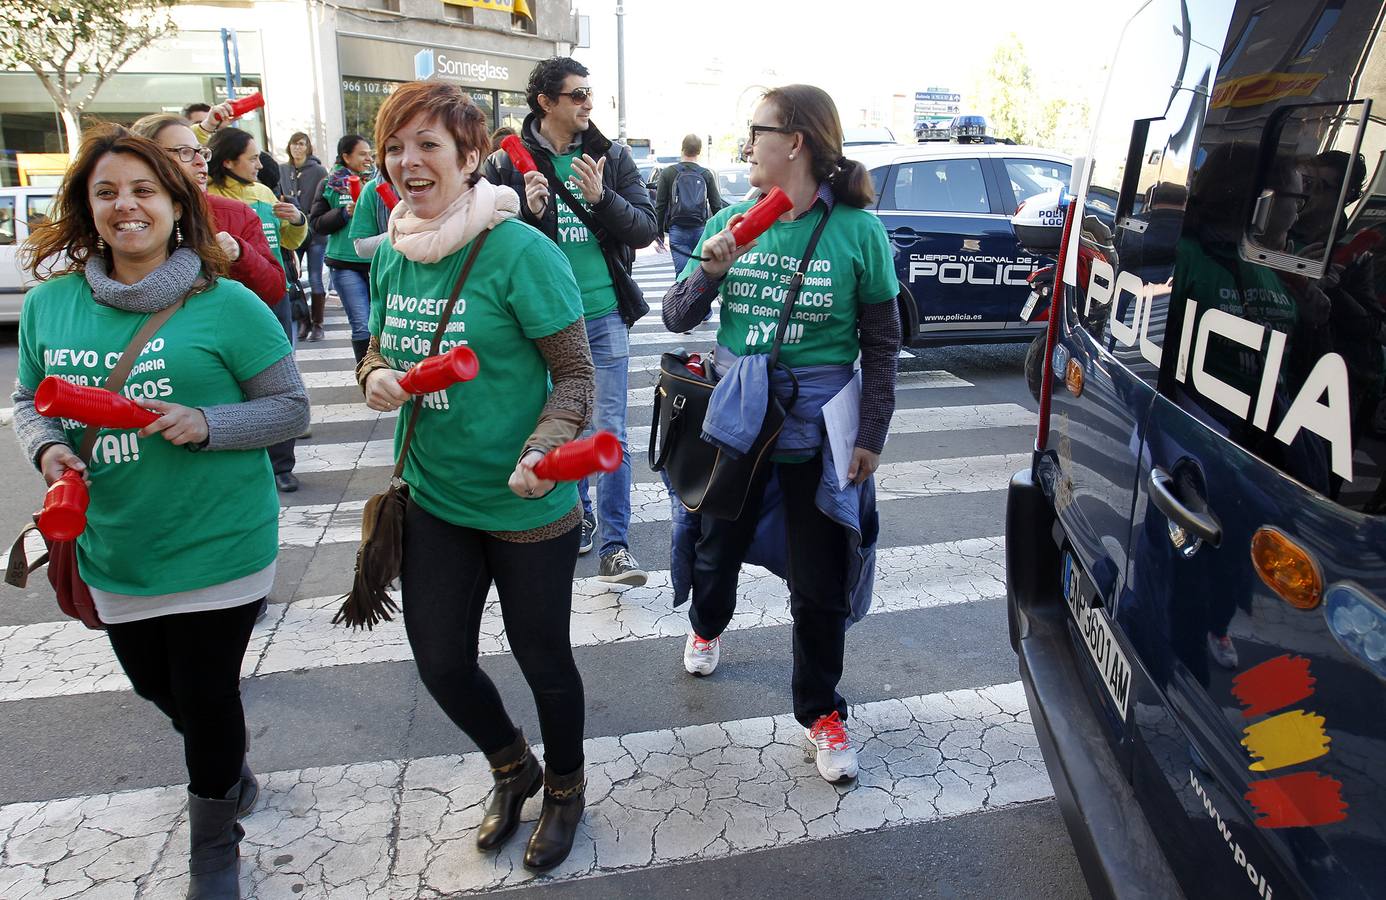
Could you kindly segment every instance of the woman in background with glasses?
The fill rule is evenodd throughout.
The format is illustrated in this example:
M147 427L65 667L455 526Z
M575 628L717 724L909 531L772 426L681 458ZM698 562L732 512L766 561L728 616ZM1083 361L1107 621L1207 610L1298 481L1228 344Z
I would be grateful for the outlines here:
M207 193L209 150L199 144L189 122L181 116L170 114L156 114L141 118L132 125L132 131L162 147L192 179L203 193L215 219L216 241L231 262L228 277L246 286L272 308L284 294L285 275L279 261L270 249L259 218L245 203Z

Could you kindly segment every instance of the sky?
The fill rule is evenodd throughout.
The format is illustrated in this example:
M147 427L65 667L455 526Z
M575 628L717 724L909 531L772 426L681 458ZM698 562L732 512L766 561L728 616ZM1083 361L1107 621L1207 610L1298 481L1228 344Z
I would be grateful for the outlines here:
M800 81L819 85L835 98L844 127L877 123L898 129L912 119L913 93L937 86L962 93L964 110L998 42L1020 39L1042 93L1082 94L1096 110L1105 67L1113 54L1121 26L1138 4L1137 0L1029 0L909 0L873 4L866 0L779 0L757 3L746 0L700 0L693 4L663 0L624 0L628 137L650 137L660 154L677 153L677 140L689 131L718 139L743 132L761 87ZM617 135L616 0L574 0L574 11L591 18L591 47L573 52L591 70L598 103L594 119L608 135Z

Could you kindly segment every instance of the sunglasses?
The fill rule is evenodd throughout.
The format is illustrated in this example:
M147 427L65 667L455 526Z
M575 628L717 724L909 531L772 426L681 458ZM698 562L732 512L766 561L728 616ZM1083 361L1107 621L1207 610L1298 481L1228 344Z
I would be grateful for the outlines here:
M777 126L759 125L752 124L749 130L749 139L747 143L747 147L754 147L760 134L769 133L785 134L787 135L796 133L795 129Z
M554 96L565 97L570 97L575 103L580 104L585 103L588 99L593 97L595 92L591 87L579 87L567 92L559 92Z
M193 162L195 157L200 156L205 161L209 160L211 155L211 151L205 147L180 146L175 148L163 148L166 152L176 155L181 162L186 164Z

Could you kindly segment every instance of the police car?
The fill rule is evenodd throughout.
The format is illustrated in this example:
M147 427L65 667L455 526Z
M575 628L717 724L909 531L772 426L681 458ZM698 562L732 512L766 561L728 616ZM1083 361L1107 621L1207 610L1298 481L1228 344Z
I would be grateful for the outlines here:
M924 144L854 149L848 154L869 169L878 196L873 211L880 217L891 241L902 291L899 299L905 340L911 346L1028 341L1043 331L1044 325L1022 321L1020 313L1031 291L1026 277L1048 262L1020 247L1008 221L1022 200L1068 183L1072 160L1054 152L1025 146Z
M1009 624L1030 712L1066 824L1095 897L1369 898L1386 892L1386 336L1386 72L1382 1L1154 0L1141 6L1122 33L1090 146L1068 189L1049 198L1067 224L1026 240L1034 254L1059 252L1033 465L1010 482L1006 529Z

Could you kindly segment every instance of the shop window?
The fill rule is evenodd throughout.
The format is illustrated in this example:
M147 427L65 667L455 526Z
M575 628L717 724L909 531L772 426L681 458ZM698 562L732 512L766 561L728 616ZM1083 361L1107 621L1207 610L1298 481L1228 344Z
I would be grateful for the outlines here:
M444 3L444 10L446 18L458 24L462 24L471 25L475 24L475 16L474 9L470 7L459 6L448 3Z
M538 34L535 6L538 6L537 1L530 6L530 16L512 15L511 20L512 30L529 34Z
M388 96L401 84L406 82L375 79L358 78L347 76L341 80L343 104L345 133L357 133L370 137L374 135L375 120L379 110Z
M499 126L512 128L518 133L525 117L529 114L530 110L527 103L525 94L521 92L502 91L498 93L498 105L497 109Z

